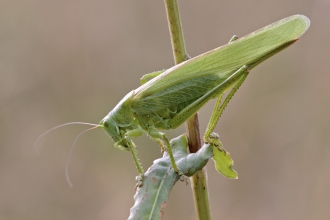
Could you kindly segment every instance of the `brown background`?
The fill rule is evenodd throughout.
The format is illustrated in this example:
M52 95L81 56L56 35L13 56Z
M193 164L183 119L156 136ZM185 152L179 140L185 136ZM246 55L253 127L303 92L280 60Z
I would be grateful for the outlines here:
M71 161L70 174L75 188L69 188L65 178L64 169L69 149L76 135L88 127L79 125L63 128L46 136L40 143L42 148L40 157L32 147L37 136L52 126L71 121L81 121L98 123L125 94L139 86L139 79L143 74L170 67L174 64L163 1L118 1L102 0L98 1L34 0L0 0L0 219L67 219L72 220L77 219L127 219L133 200L136 170L129 153L114 149L112 140L102 131L92 131L84 135L78 142ZM253 220L302 219L328 219L330 215L330 122L329 83L330 59L330 0L303 1L299 0L241 1L179 1L188 54L195 56L224 44L234 35L242 36L280 19L295 14L303 14L311 18L311 27L297 43L254 69L246 81L230 103L218 125L217 130L226 149L232 154L239 177L238 181L226 179L215 172L212 160L208 165L210 199L213 219L249 219ZM166 208L164 219L195 219L190 186L180 183L174 187ZM159 147L145 136L135 140L139 147L139 156L146 169L157 158L161 156ZM200 112L200 124L203 132L211 111L213 101ZM183 133L183 127L168 133L171 138Z

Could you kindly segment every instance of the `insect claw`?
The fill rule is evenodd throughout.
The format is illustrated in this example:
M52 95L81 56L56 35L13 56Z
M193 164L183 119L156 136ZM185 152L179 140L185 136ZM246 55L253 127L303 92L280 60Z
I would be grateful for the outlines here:
M219 149L218 150L224 153L224 155L225 157L227 153L225 149L221 147L217 146L215 146Z
M226 150L221 146L223 146L220 140L219 141L220 136L216 133L214 132L213 131L207 139L204 139L204 141L206 144L210 144L216 147L217 147L218 150L224 153L225 156L227 154Z
M220 137L217 133L213 132L212 132L208 138L204 138L204 142L207 143L211 144L215 146L221 151L220 148L222 149L222 144L220 140L219 139Z
M139 176L136 176L136 182L137 182L134 188L136 192L137 188L139 188L143 186L143 184L144 174L140 174Z
M182 174L181 176L180 174L180 180L181 182L185 182L187 187L188 184L189 186L189 183L186 177Z

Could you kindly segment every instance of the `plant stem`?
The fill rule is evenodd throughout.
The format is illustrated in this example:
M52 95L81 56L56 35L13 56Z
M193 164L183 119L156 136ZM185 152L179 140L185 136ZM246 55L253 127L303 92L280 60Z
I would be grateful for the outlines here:
M167 15L171 38L173 54L174 55L175 65L185 61L187 57L184 40L181 23L177 1L178 0L165 0L165 4ZM205 166L202 170L196 172L194 176L191 177L191 181L197 218L201 220L210 220L211 218L208 195L207 180L207 174ZM185 124L187 137L188 137L189 150L192 154L196 152L201 148L201 144L199 126L198 117L196 113Z
M186 60L186 52L184 40L179 12L178 5L176 0L165 0L165 4L170 32L173 54L175 62L175 64L178 64Z

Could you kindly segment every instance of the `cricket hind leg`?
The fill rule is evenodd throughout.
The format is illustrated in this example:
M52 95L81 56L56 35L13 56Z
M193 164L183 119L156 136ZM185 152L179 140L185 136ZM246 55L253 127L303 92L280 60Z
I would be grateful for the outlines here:
M217 146L220 151L224 148L222 148L222 144L220 140L220 136L216 133L212 133L216 125L219 120L222 113L229 101L234 94L242 84L246 78L247 74L248 74L248 70L247 70L245 75L244 73L241 79L240 79L231 91L233 91L233 92L230 97L229 94L221 106L222 96L222 94L218 97L216 102L209 122L206 129L204 136L204 140L206 143L210 143L214 145L215 146ZM234 35L230 39L228 43L230 44L238 39L238 36ZM235 90L233 89L237 86ZM224 151L225 153L226 155L226 151Z
M224 94L219 95L219 97L217 98L215 106L212 113L211 117L204 135L204 141L208 140L211 144L213 140L217 139L220 143L222 148L222 145L219 139L219 135L215 133L213 133L212 133L221 115L231 98L241 85L244 81L248 73L248 69L244 71L246 72L242 76L242 77L237 83L228 95L225 100L221 106L222 96ZM234 35L229 41L228 43L232 43L238 39L238 36ZM214 134L218 135L215 138Z
M218 149L222 148L222 144L220 140L218 139L220 138L218 134L214 133L212 133L224 109L228 103L231 97L229 97L229 99L221 111L222 106L221 103L223 94L220 94L216 101L212 114L205 133L204 137L204 141L212 144L218 147ZM232 43L232 42L237 40L238 38L238 36L234 35L229 41L228 43ZM239 79L239 83L238 87L242 84L246 77L244 78L241 83ZM234 91L234 93L236 92L238 88ZM225 102L227 100L226 98ZM234 95L233 93L232 96Z
M156 140L156 142L160 144L162 148L164 147L164 143L160 140L162 140L165 142L166 150L168 153L170 160L171 164L173 168L176 173L181 176L184 175L180 170L179 170L174 158L172 149L170 145L170 143L166 134L162 132L160 132L154 128L150 127L148 130L148 132L149 136Z
M218 145L211 140L218 140L220 143L222 148L222 144L219 139L220 138L218 134L214 133L210 133L214 130L214 128L221 115L223 110L224 110L225 106L221 112L219 112L219 110L221 107L222 95L224 94L220 94L216 101L216 103L213 111L209 122L205 133L204 140L204 142L206 138L209 138L209 142L212 143L217 146ZM234 35L232 36L228 43L231 43L237 40L238 38L238 36ZM216 121L215 123L214 125L214 121ZM242 85L242 82L241 83ZM229 100L228 101L229 103ZM218 137L215 137L216 136Z
M214 139L219 139L219 137L216 138L211 136L215 133L212 133L215 127L225 108L231 99L242 84L245 80L249 72L248 68L242 69L243 72L241 76L233 87L228 94L224 101L221 104L222 96L222 95L219 96L217 100L206 130L204 136L204 141L207 143L212 143Z

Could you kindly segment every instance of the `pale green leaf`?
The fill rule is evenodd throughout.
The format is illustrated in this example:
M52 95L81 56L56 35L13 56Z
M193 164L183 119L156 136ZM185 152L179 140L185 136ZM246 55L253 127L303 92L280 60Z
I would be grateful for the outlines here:
M135 202L134 206L130 210L129 220L156 220L161 219L170 193L173 186L180 178L180 177L173 169L170 163L168 155L165 153L163 157L154 161L153 165L145 173L142 187L137 188L134 198ZM202 169L213 155L213 149L211 144L204 144L202 148L197 153L187 154L187 139L185 135L181 135L171 141L171 145L176 162L181 172L182 172L187 176L191 176L198 170Z
M232 167L234 163L235 162L231 159L230 154L229 152L224 152L224 150L220 151L217 147L213 147L213 152L214 154L212 158L213 159L215 163L215 167L218 172L224 176L228 178L237 179L238 177L237 173Z

